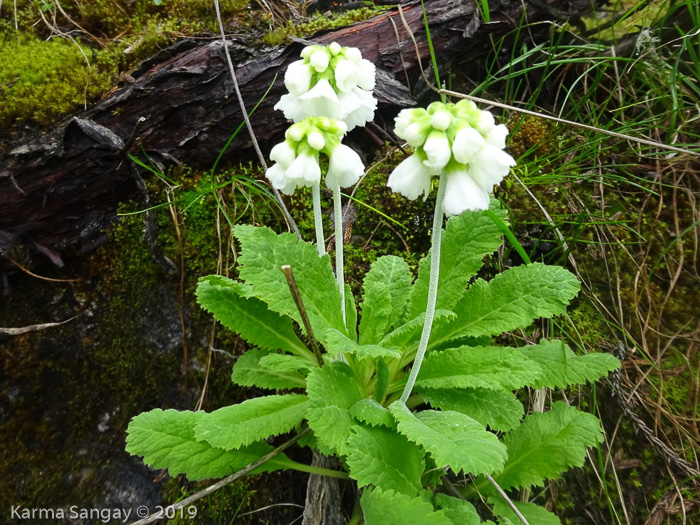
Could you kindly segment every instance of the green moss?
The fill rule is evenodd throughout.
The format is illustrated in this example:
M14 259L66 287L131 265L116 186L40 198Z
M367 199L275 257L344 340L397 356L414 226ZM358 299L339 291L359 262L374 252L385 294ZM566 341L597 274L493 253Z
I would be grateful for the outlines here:
M3 59L0 63L0 128L3 134L8 133L16 123L47 124L61 116L91 104L119 83L119 73L128 71L176 39L207 31L217 31L217 23L212 2L208 0L138 0L131 2L97 0L93 2L65 1L60 4L64 12L59 11L53 1L20 1L14 14L12 5L2 11L0 22L0 44L3 49ZM220 0L222 15L226 21L238 17L239 24L250 25L247 0ZM53 21L65 33L75 36L61 38L48 29L44 19ZM19 30L15 31L15 14Z
M358 22L364 21L385 11L385 8L377 7L363 7L363 8L337 13L330 12L322 14L318 13L309 20L305 22L300 23L288 21L280 27L263 35L263 42L268 45L278 45L289 41L289 37L297 37L301 38L308 37L322 30L328 30L351 25Z
M86 104L108 88L111 76L117 71L113 67L98 68L90 50L77 41L55 39L45 42L31 36L12 38L0 36L0 44L3 48L4 59L0 63L0 112L0 127L9 127L17 121L30 121L45 124L59 116Z
M239 515L250 510L252 505L256 498L256 492L254 478L243 478L226 486L206 497L182 509L174 514L174 518L168 521L174 525L190 525L193 521L199 523L208 523L214 525L235 523L244 525L253 522L253 516L243 517ZM182 483L175 479L171 479L166 490L165 499L171 504L186 498L209 486L212 482L192 483Z

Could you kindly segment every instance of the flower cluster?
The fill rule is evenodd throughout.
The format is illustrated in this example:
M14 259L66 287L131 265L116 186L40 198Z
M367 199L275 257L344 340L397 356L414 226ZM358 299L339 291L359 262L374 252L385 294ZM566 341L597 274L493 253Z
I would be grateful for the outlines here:
M362 58L361 53L357 48L342 47L335 42L326 47L314 45L305 48L301 53L302 60L291 63L286 72L284 81L289 93L282 96L274 108L283 111L286 118L298 122L309 116L322 116L342 120L346 123L349 130L362 125L373 119L377 101L372 95L375 83L375 67L373 63Z
M391 189L413 200L422 194L427 198L431 185L431 176L443 173L447 176L443 210L448 215L457 215L466 210L483 210L489 208L489 195L495 185L502 181L516 161L503 150L508 130L505 125L496 125L491 112L479 110L472 101L463 100L455 104L434 102L426 109L419 108L402 110L395 120L395 133L416 150L398 166L389 177L388 184Z
M294 124L287 130L285 141L277 145L271 150L270 157L275 163L267 169L266 176L275 188L290 196L298 186L312 186L320 184L321 172L318 154L323 153L329 157L329 168L326 177L326 184L331 189L336 186L347 187L355 184L364 171L364 166L358 154L350 148L340 143L348 128L343 121L322 117L309 117Z

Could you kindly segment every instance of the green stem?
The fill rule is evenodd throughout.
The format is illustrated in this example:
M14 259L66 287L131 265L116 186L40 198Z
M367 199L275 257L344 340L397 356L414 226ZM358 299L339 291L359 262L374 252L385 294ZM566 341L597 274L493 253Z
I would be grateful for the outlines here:
M363 517L362 507L361 509L360 498L356 497L353 509L352 514L347 524L348 525L361 525Z
M274 461L277 465L282 465L286 468L308 473L341 479L348 479L349 475L345 472L317 467L296 462L292 460L288 460L278 460Z
M342 218L342 207L340 186L338 185L333 188L335 234L335 248L336 270L336 278L341 296L341 305L344 324L346 323L346 318L344 280L344 267L343 256L344 240Z
M424 325L414 363L400 400L405 403L408 399L415 384L428 345L435 312L438 288L440 260L442 225L444 215L443 206L446 185L444 171L440 176L435 207L431 243L431 258L430 277Z
M416 394L412 396L407 400L406 405L409 409L412 409L424 403L424 399L422 394Z
M320 193L320 182L312 186L312 196L314 220L318 253L320 257L325 255L325 239L323 231L322 216Z

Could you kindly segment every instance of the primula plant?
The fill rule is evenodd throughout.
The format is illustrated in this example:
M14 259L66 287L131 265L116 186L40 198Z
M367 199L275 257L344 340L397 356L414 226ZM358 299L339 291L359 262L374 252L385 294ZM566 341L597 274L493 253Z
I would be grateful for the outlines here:
M471 525L495 515L500 523L555 524L559 518L531 502L510 502L506 494L541 486L573 466L582 466L587 449L602 441L602 430L596 417L559 400L543 413L526 414L517 390L565 388L599 379L620 364L608 354L576 355L563 341L549 340L517 348L491 345L492 337L530 325L534 320L562 314L579 289L578 279L564 268L536 263L510 268L488 281L476 277L485 257L500 248L506 213L490 195L515 162L504 150L508 130L471 102L433 103L426 109L406 109L397 116L395 133L415 149L390 175L388 185L412 200L429 194L437 175L437 197L430 255L421 261L415 278L404 259L389 255L378 258L365 276L359 309L349 287L343 283L342 242L337 242L335 273L325 249L320 217L320 153L330 158L325 184L334 191L336 238L343 239L339 188L355 184L365 169L358 155L340 142L348 129L374 118L374 67L355 50L334 45L306 47L301 60L290 65L284 80L289 91L276 106L292 121L284 142L273 148L267 176L273 186L290 195L299 186L311 186L317 227L317 245L261 227L236 225L233 232L240 245L238 281L215 275L202 278L197 289L198 302L226 327L240 335L254 347L239 357L231 372L234 383L268 390L272 393L208 413L157 409L135 417L128 429L127 450L154 467L195 480L228 476L274 450L269 439L287 433L305 433L300 444L339 458L341 472L300 464L281 453L264 462L254 472L291 469L353 480L359 490L352 523L419 525ZM456 485L448 481L453 473L465 482Z

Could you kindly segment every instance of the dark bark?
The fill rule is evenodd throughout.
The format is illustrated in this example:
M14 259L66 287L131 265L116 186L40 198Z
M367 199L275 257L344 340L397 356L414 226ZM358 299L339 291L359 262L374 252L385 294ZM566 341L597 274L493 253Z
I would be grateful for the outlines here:
M198 169L208 169L242 118L219 39L201 43L184 40L146 63L132 75L135 80L87 110L58 123L0 156L0 262L21 258L27 262L40 253L61 265L61 254L78 254L93 247L114 215L117 203L135 193L134 167L126 154L145 155L164 166L179 162ZM313 42L355 46L379 68L376 94L381 106L376 121L381 125L401 107L412 104L412 99L426 92L413 43L396 8L371 20L315 37ZM432 38L443 68L450 67L468 76L489 53L491 36L496 40L511 31L521 15L522 3L514 2L492 8L492 23L480 25L475 17L476 4L470 0L427 0ZM301 43L269 49L253 49L235 38L229 44L243 96L249 111L274 81L274 85L251 119L265 153L281 138L287 122L273 107L285 90L282 80L286 65L298 59ZM429 75L430 63L420 4L404 5L403 14L416 39L423 67ZM254 158L250 137L243 129L223 157L228 164ZM552 8L545 10L530 5L528 15L532 22L551 17ZM530 29L546 33L549 25L543 24Z

